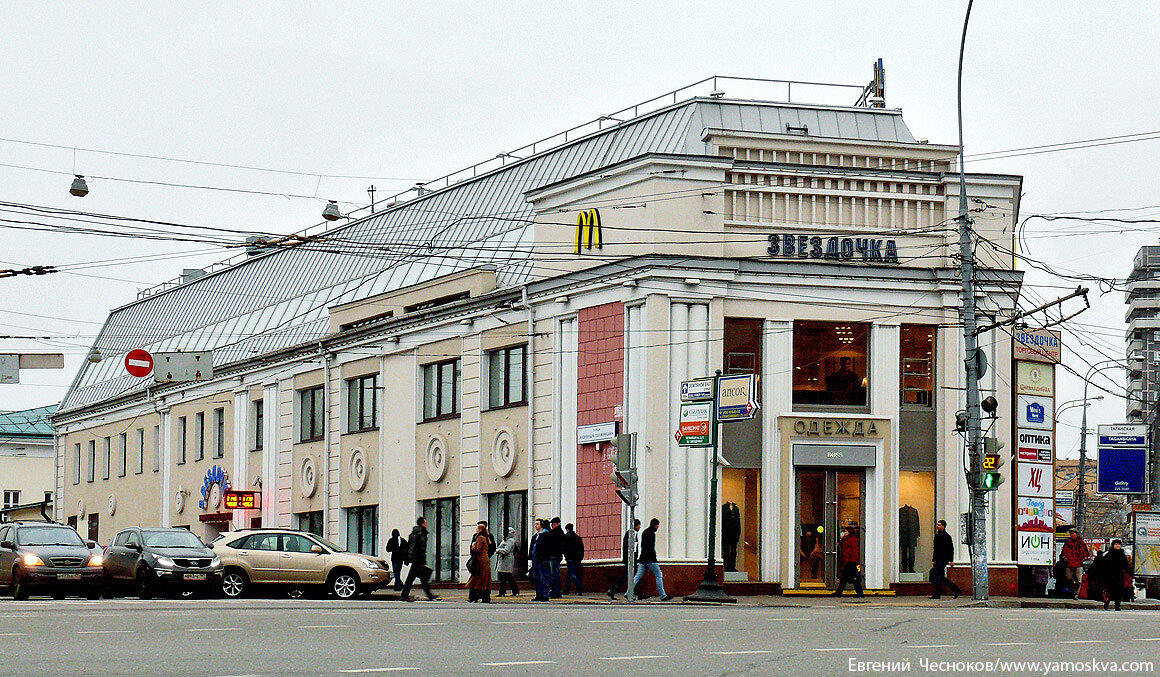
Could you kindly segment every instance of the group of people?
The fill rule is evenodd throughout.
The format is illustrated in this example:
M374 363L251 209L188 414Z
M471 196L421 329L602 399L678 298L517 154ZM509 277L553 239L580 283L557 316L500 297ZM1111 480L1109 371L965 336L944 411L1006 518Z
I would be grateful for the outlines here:
M1132 599L1134 595L1133 584L1133 568L1120 539L1113 540L1107 552L1097 552L1087 572L1083 573L1083 565L1091 554L1088 546L1076 529L1071 529L1062 549L1056 567L1057 588L1062 596L1103 601L1105 611L1114 603L1116 611L1121 610L1122 601Z
M536 594L532 601L542 602L571 593L583 594L582 576L584 552L583 538L575 531L573 524L569 523L562 529L560 517L549 519L536 519L533 524L534 530L529 547L530 563L529 575L535 586ZM562 579L561 563L566 566L566 573ZM513 594L519 594L512 580Z
M848 585L852 585L857 597L864 597L863 580L861 569L860 544L856 526L850 525L843 528L838 548L839 581L833 596L841 596ZM933 547L932 566L930 573L930 581L934 587L934 593L930 599L940 599L944 589L948 589L956 599L962 592L961 588L946 576L946 567L954 560L954 545L950 534L946 532L946 520L939 520L936 525Z

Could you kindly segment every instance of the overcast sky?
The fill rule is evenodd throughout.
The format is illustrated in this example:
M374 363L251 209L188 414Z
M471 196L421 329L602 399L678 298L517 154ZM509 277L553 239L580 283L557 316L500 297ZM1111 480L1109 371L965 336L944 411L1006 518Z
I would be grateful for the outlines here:
M374 182L380 197L713 74L864 84L876 57L885 59L887 106L901 109L915 137L955 144L955 80L957 53L965 2L534 2L257 3L205 6L153 3L87 4L27 3L7 5L0 40L0 201L235 229L289 232L317 223L326 198L342 201L344 210L368 202L365 188ZM1158 131L1160 4L1150 2L1076 3L979 1L974 6L966 52L964 121L967 154ZM64 350L65 371L24 371L21 385L0 385L0 411L58 402L110 309L135 300L137 291L236 252L203 244L24 232L0 221L0 268L73 264L68 274L0 279L0 334L57 337L48 341L0 340L0 352ZM1160 216L1155 156L1160 139L968 163L968 170L1024 175L1023 215L1152 207L1118 214L1135 218ZM1158 242L1154 224L1127 232L1109 225L1030 222L1027 255L1068 271L1123 278L1139 245ZM1093 308L1077 318L1083 337L1065 333L1065 361L1080 372L1093 361L1123 353L1124 295L1091 285ZM1030 271L1028 307L1074 288L1076 281ZM274 173L100 154L72 147L286 170ZM1078 407L1061 417L1059 448L1064 456L1078 448ZM1108 397L1091 408L1091 424L1122 420L1123 400ZM67 194L74 171L96 177L83 200ZM1062 376L1059 401L1081 396L1080 379ZM161 183L195 184L280 194L270 195L165 186ZM783 90L743 91L781 99Z

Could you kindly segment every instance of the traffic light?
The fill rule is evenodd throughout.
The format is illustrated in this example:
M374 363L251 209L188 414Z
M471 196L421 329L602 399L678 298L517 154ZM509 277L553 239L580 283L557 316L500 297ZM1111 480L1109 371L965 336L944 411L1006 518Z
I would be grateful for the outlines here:
M610 449L615 455L615 470L611 473L611 478L617 487L616 492L618 497L629 507L635 507L639 500L637 471L634 462L635 434L620 434L613 440L609 442Z
M635 507L639 500L637 471L633 469L621 470L617 469L610 475L617 487L616 494L625 504L631 507Z
M987 491L994 491L1005 481L1000 471L1005 461L1000 451L1004 447L1004 443L993 437L983 438L984 448L984 454L982 462L981 488Z

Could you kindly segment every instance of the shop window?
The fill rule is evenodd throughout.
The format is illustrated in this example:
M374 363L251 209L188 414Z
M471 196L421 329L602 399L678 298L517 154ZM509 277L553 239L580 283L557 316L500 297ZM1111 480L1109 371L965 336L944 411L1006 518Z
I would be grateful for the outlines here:
M96 457L96 441L91 439L88 443L87 457L88 465L87 482L91 483L95 481Z
M322 386L299 390L299 442L305 442L323 439L324 429L324 391Z
M296 522L296 529L314 534L320 537L324 536L323 511L309 511L295 514Z
M260 399L252 402L252 419L253 425L252 429L251 446L251 450L259 450L263 449L264 443L264 401Z
M378 374L373 374L347 380L347 432L358 432L377 429L377 408Z
M346 532L347 536L346 547L348 551L377 556L377 519L378 505L373 506L362 506L345 509L346 519Z
M75 443L73 451L73 484L79 484L81 480L81 444Z
M427 365L423 366L423 420L431 420L458 415L460 408L460 396L461 360L457 358L452 360Z
M490 494L486 496L488 509L487 516L489 528L498 543L506 538L508 528L513 526L516 530L516 538L520 548L519 552L526 557L527 547L525 526L527 522L526 501L526 492L521 491Z
M488 389L489 408L494 409L509 406L526 404L525 374L526 370L526 346L520 345L501 349L488 353Z
M224 423L224 408L218 408L214 410L214 458L219 459L224 457L225 440Z
M195 461L202 461L205 457L205 416L204 412L197 412L195 415L194 432L195 436Z
M935 471L908 471L904 470L899 473L899 516L900 580L925 580L933 554L934 525L939 517L935 515ZM953 524L953 519L947 522Z
M433 572L433 579L439 581L453 581L457 579L458 569L459 498L451 498L422 501L422 513L427 520L427 527L430 533L428 542L427 565Z
M760 528L760 469L754 469L729 467L721 470L721 540L725 580L760 580L759 554Z
M793 370L793 405L802 408L867 410L869 337L870 325L862 323L795 321L793 332L794 365Z
M904 408L923 409L932 409L934 405L934 353L935 327L926 325L902 325L900 349L901 361L901 403Z

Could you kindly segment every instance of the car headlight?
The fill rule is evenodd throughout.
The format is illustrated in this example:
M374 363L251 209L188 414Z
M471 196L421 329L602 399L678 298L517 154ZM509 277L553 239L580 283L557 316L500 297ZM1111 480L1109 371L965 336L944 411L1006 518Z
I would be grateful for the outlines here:
M23 554L23 564L26 566L43 566L44 564L43 560L38 556L34 554L30 553Z
M217 568L221 566L222 562L221 558L219 556L215 556L212 560L210 564L210 568Z
M157 566L164 568L176 568L177 566L175 562L170 558L162 556L156 556L156 562Z
M360 558L360 562L366 567L370 569L376 569L380 568L379 564L372 560L365 558Z
M93 567L98 567L102 566L103 562L103 557L100 555L92 555L88 562L88 566Z

